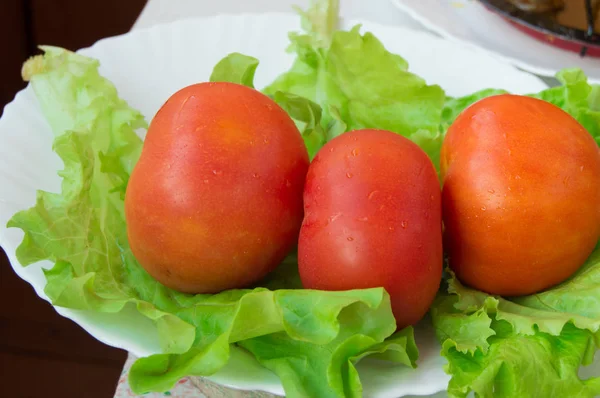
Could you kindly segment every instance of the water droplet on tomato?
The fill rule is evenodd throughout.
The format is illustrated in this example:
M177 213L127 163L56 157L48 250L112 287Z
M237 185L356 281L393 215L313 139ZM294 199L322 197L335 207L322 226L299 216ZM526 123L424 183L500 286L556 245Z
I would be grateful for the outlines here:
M368 196L368 200L373 200L379 191L375 190L375 191L370 192Z
M346 175L347 178L352 178L353 176L353 174L349 172L347 172Z
M342 215L341 213L337 213L333 215L328 218L328 223L330 223L334 221Z
M348 238L347 236L347 240L349 241L353 241L354 239L354 238L349 236Z
M402 221L401 223L401 227L404 229L406 229L408 224L407 221Z
M354 157L358 156L359 153L357 148L354 148L351 153Z

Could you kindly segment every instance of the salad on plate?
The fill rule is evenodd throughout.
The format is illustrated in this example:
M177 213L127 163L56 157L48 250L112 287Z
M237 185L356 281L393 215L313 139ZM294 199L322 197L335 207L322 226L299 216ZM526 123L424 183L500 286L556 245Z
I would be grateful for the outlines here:
M426 329L435 331L449 376L448 395L461 397L592 397L600 395L600 375L581 377L580 371L593 362L600 340L600 86L590 85L580 69L564 69L557 76L562 85L523 97L492 88L455 99L411 72L405 59L388 51L372 33L337 30L338 0L318 1L301 14L304 31L290 33L290 50L296 57L292 67L260 91L253 86L259 59L232 52L215 66L209 81L186 86L171 96L149 122L119 97L116 87L99 73L99 61L53 46L24 63L23 76L31 84L54 135L53 148L64 164L60 193L39 191L34 207L15 213L8 225L25 233L15 255L23 266L50 259L54 266L45 271L46 294L55 306L115 314L130 306L157 326L162 353L138 359L131 369L129 382L135 393L169 390L183 376L210 376L224 367L235 352L246 352L279 377L288 397L358 397L364 394L356 364L363 359L394 362L408 368L418 367L419 349L414 337Z

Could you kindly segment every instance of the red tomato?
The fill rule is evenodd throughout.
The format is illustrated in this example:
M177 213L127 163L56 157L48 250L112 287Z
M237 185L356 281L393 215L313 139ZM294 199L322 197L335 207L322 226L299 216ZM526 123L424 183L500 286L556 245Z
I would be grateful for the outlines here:
M441 155L441 167L444 178L443 203L446 248L452 268L463 283L492 294L511 296L531 294L558 284L568 278L585 262L600 238L600 156L597 144L583 126L561 109L545 101L517 95L499 95L484 99L470 106L454 121L445 138Z
M203 83L187 86L170 97L153 119L148 131L141 156L129 180L125 201L128 238L133 254L149 274L168 287L188 293L212 293L232 288L245 287L259 280L276 267L296 243L303 214L302 193L309 161L307 151L300 133L287 113L268 97L253 89L232 83Z
M379 130L360 130L346 133L332 140L321 149L310 166L304 191L304 217L299 240L299 272L305 288L328 290L345 290L361 288L384 287L391 296L392 308L399 328L416 323L427 313L439 287L442 271L441 192L435 169L426 154L413 142L395 133Z

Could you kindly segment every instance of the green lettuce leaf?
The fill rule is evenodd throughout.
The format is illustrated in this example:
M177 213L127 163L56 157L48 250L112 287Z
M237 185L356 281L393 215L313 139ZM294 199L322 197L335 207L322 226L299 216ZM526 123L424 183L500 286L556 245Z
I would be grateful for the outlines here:
M347 130L374 128L390 130L414 140L430 155L436 165L443 136L439 130L445 98L443 90L438 85L427 85L423 79L408 71L408 64L403 58L386 50L380 41L371 33L360 34L360 25L348 31L333 31L332 13L337 13L337 5L319 2L320 7L312 8L303 18L306 31L302 34L290 34L291 43L290 50L296 54L296 59L290 70L280 76L271 84L265 88L265 92L272 95L278 92L285 92L306 98L321 106L323 113L321 123L325 131L331 131L333 122ZM327 136L327 140L341 133L339 126Z
M215 66L210 77L210 82L227 82L239 84L254 88L254 76L259 63L257 59L253 57L238 53L232 53L220 60Z
M375 354L379 358L390 360L415 368L418 354L412 328L404 329L383 342L377 343L378 339L374 337L382 332L375 329L378 325L373 325L372 336L358 332L363 326L364 318L342 314L340 318L345 327L336 339L325 345L306 344L290 340L289 336L281 333L244 341L241 345L255 355L261 364L279 375L285 384L287 382L291 385L285 389L289 396L308 397L362 397L362 388L358 374L354 364L364 357ZM327 379L331 387L328 391L317 387L323 385ZM280 350L282 346L286 347L285 351ZM321 358L328 358L324 362Z
M325 292L299 289L297 265L293 254L257 288L225 291L214 295L189 295L170 290L151 278L134 259L127 242L123 197L130 171L139 156L142 143L135 131L146 126L141 115L120 99L114 86L99 74L97 61L57 48L46 48L46 54L30 60L24 69L55 135L54 149L64 163L61 193L39 192L35 206L14 215L7 226L24 230L24 239L17 251L18 260L25 265L48 259L55 265L46 272L47 284L45 291L55 305L77 309L114 313L122 311L126 305L132 305L144 316L154 321L161 341L162 353L138 360L130 372L130 384L137 393L168 390L182 376L210 376L226 365L233 350L247 349L268 367L263 348L268 345L276 352L303 355L309 366L303 368L281 365L272 368L280 376L288 396L302 396L304 380L311 380L310 391L317 396L342 397L360 389L360 380L352 364L361 357L373 353L413 366L417 356L411 329L404 330L402 336L385 341L396 330L388 295L382 288L340 292ZM256 64L243 56L237 55L219 64L213 77L251 84ZM295 100L294 96L284 96L285 101Z
M555 77L561 82L561 86L551 88L534 95L533 96L552 103L561 108L570 114L582 124L600 145L600 86L589 84L586 76L582 70L577 68L560 70Z
M167 390L181 378L189 375L202 376L213 374L227 364L230 354L230 343L236 343L245 348L251 347L259 341L274 341L272 349L278 352L291 352L295 349L312 350L330 348L333 353L346 354L341 350L346 342L355 348L355 343L345 341L353 337L346 334L345 317L369 319L378 330L372 330L363 325L355 331L357 336L373 340L373 345L380 343L394 331L394 321L390 310L389 297L383 289L374 289L345 292L325 292L305 290L278 290L274 291L258 288L253 291L230 290L216 295L197 295L178 302L180 308L174 309L177 315L197 328L196 339L191 348L181 355L165 353L139 359L132 367L130 373L130 384L135 392L160 391ZM290 396L304 388L299 384L306 377L315 381L311 387L320 396L338 388L336 380L328 378L320 372L331 364L332 357L313 356L313 366L294 370L300 373L291 377L288 370L272 369L280 376L286 392ZM360 346L355 349L365 350L369 347ZM354 382L361 384L357 376ZM330 343L335 340L339 346Z
M134 130L147 126L140 113L132 109L119 97L114 86L99 74L97 61L59 48L44 47L45 55L33 58L24 65L24 75L29 80L55 136L54 149L63 161L64 169L58 173L62 178L61 193L38 192L35 207L16 213L8 223L8 227L21 228L25 234L16 254L21 264L26 265L46 259L56 263L52 269L45 271L47 282L45 292L55 305L78 309L108 312L119 312L129 303L136 305L139 311L156 322L164 349L179 349L192 343L194 329L179 318L143 300L137 292L144 283L157 284L133 262L126 268L127 243L123 200L126 184L132 168L140 154L142 142Z
M494 321L491 328L495 336L489 337L489 347L488 351L478 350L471 354L461 352L458 343L450 338L444 340L442 353L448 360L447 372L453 375L447 390L450 397L466 397L469 392L475 392L477 397L503 398L516 397L594 397L600 394L600 378L596 377L588 380L581 380L578 376L578 371L589 352L589 347L593 344L592 337L589 331L578 329L571 324L567 324L558 336L540 332L530 335L523 335L516 333L509 323L504 321Z
M510 300L488 294L463 286L451 272L446 293L441 293L434 304L431 313L436 333L443 346L442 354L449 360L447 370L452 377L449 387L450 396L465 397L471 390L483 397L501 397L566 396L593 397L600 394L600 376L583 381L577 376L581 366L591 364L600 341L600 249L596 249L582 268L569 280L554 288L541 293Z
M314 158L319 149L326 143L326 133L320 122L322 117L322 110L320 106L309 100L293 94L278 91L273 95L273 99L294 119L302 135L309 154L310 159Z
M304 32L300 33L295 32L289 33L290 44L288 51L296 54L296 58L290 70L280 76L263 91L269 94L273 94L278 91L290 93L309 99L321 105L320 99L325 99L321 93L322 87L317 83L326 78L323 69L326 50L330 45L333 34L337 30L339 6L339 0L328 0L326 1L311 1L311 7L306 11L298 10L301 16L302 27Z

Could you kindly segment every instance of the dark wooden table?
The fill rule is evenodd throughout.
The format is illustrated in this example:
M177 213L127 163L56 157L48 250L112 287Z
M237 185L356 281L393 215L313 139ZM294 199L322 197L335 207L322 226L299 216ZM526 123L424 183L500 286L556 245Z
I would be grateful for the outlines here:
M112 397L126 357L126 352L109 347L97 341L75 323L58 315L51 305L39 298L31 286L16 275L7 260L4 252L0 250L0 378L2 385L0 396L15 398L69 398L73 397L98 398L108 398ZM74 50L91 45L98 39L128 32L147 0L100 0L91 1L69 0L0 0L0 45L2 49L0 64L0 116L6 103L12 100L17 91L25 86L20 77L20 68L28 56L35 54L37 45L48 44L60 46Z
M32 287L15 274L2 250L0 254L0 374L3 382L1 395L7 397L77 397L96 398L112 396L126 356L126 352L111 348L97 341L75 323L58 315L51 305L38 297Z

